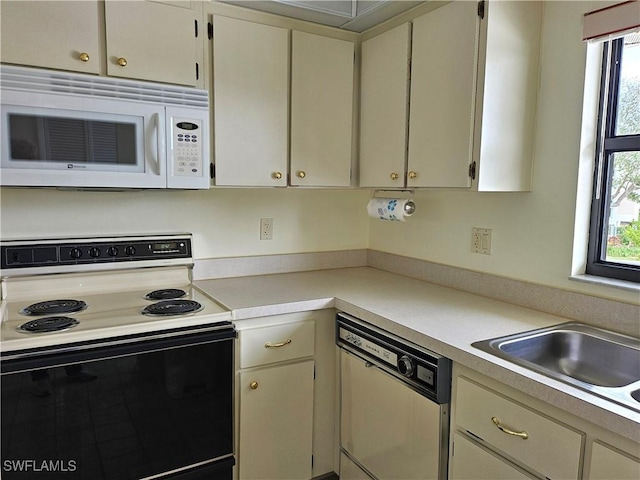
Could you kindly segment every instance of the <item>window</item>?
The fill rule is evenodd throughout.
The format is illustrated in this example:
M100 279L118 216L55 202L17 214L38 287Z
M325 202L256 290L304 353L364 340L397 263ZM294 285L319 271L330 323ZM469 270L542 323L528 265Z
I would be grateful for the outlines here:
M596 158L593 196L592 200L588 255L586 273L594 275L632 281L640 283L640 33L634 33L604 43L604 50L599 109L598 130L600 134L596 144Z

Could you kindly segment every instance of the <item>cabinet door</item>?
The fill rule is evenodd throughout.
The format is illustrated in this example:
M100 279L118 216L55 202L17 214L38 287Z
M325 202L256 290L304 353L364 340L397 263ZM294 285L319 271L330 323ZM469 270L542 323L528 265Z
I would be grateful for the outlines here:
M519 469L499 457L456 432L453 435L453 444L449 476L451 480L527 480L535 477L529 476Z
M579 479L584 434L538 412L530 409L511 399L479 385L462 377L457 377L456 422L459 427L484 440L487 444L504 453L519 463L552 479Z
M360 137L360 170L359 174L361 187L403 187L405 179L408 109L410 46L411 25L406 23L362 43Z
M294 31L292 36L291 113L291 185L326 186L350 186L352 150L354 43L302 32Z
M254 480L263 479L306 479L311 477L312 438L313 420L313 382L314 362L310 360L306 362L240 372L240 411L239 456L238 470L240 479Z
M288 63L289 53L288 30L225 17L214 16L213 76L214 85L215 185L246 186L287 186L288 127Z
M101 60L99 40L99 3L95 1L2 1L1 24L1 62L98 74L100 70Z
M410 124L409 128L408 175L407 185L413 187L470 187L469 166L472 160L479 23L476 2L452 2L413 20L413 31Z
M536 124L537 93L538 88L543 2L529 1L508 2L485 2L486 14L481 26L476 127L474 146L474 158L479 160L477 187L479 191L530 191L532 181L532 162Z
M637 480L640 476L640 463L638 459L634 459L596 442L593 445L589 478L591 480Z
M189 9L148 1L131 1L109 0L105 2L105 11L107 54L107 75L189 85L196 85L196 32L194 12ZM183 2L187 7L190 2Z

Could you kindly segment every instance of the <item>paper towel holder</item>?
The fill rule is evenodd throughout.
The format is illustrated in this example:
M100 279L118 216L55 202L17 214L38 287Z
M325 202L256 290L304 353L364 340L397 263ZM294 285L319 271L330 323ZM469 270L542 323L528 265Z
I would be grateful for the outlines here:
M406 198L410 201L404 205L404 211L406 215L410 215L414 213L416 208L415 199L414 201L415 193L415 189L377 189L372 192L371 198L388 198L384 196L378 194L385 192L392 193L393 198Z

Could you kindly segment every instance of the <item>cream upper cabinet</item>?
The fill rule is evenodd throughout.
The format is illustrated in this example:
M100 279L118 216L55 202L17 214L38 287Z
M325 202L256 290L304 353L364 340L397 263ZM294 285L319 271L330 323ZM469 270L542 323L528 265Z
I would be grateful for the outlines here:
M197 59L202 39L197 37L199 28L196 17L189 1L175 1L168 4L148 1L124 1L108 0L104 2L88 1L11 1L2 3L2 45L1 62L65 70L195 86L198 82Z
M354 70L354 42L337 39L214 14L213 29L213 70L215 157L215 184L221 186L347 186L351 185Z
M475 181L478 191L530 191L532 187L532 171L540 65L540 51L543 1L487 1L484 8L485 18L481 23L478 80L474 138L474 160L478 162Z
M346 41L293 30L292 37L291 93L291 171L290 184L298 186L351 186L351 176L354 72L354 42Z
M542 10L542 2L530 1L507 2L495 1L478 2L455 1L412 19L411 46L406 45L409 25L402 25L363 42L361 112L360 187L401 187L466 188L482 191L527 191L531 189L533 147L538 83ZM406 118L407 80L410 84L408 127L408 139L402 118ZM404 62L411 50L410 81Z
M195 14L190 8L190 2L159 3L152 1L130 1L106 0L105 5L107 75L195 86L199 75L196 64L197 60L198 43L203 43L202 38L196 37L197 26Z
M471 187L471 179L468 172L472 157L472 142L475 102L475 84L477 65L477 45L479 34L479 21L476 2L453 2L415 19L413 23L411 86L411 109L409 125L408 162L407 185L413 187Z
M289 33L287 29L214 15L213 30L213 78L215 157L215 185L254 186L287 186L288 124L288 95Z
M403 187L405 183L406 165L410 51L411 39L411 23L406 23L363 42L361 55L360 130L359 183L361 187Z
M101 46L99 41L100 23L100 10L98 1L3 1L1 8L1 62L96 74L100 73L102 58Z

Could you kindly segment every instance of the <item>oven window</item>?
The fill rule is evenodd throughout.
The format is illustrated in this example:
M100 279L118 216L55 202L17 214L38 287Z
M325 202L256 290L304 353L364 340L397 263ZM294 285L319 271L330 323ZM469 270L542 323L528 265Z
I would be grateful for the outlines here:
M2 410L1 414L2 442L2 476L3 480L40 478L85 479L137 479L212 460L233 453L232 415L233 341L227 340L82 362L69 363L64 353L57 355L46 368L2 375Z
M14 160L41 162L59 162L79 164L103 164L136 165L136 124L60 117L18 114L8 114L11 143L10 148L10 156Z

